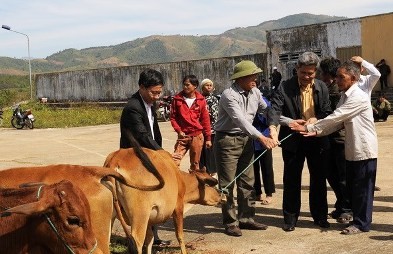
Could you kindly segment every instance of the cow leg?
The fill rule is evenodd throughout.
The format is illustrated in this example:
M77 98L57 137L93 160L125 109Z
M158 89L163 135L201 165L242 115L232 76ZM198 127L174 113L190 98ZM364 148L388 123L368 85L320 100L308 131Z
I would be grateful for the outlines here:
M183 223L183 218L184 206L183 202L178 202L175 209L173 213L173 217L175 229L176 236L180 246L182 254L187 254L184 240Z
M90 212L92 220L92 227L98 242L98 246L102 251L102 252L106 254L110 254L109 246L110 242L111 230L111 219L113 212L112 199L112 195L110 191L105 190L97 195L98 196L93 197L89 200L90 208ZM93 217L95 221L93 223Z
M152 248L154 236L153 233L151 224L150 226L149 224L146 231L146 235L144 245L144 254L151 254L152 252Z

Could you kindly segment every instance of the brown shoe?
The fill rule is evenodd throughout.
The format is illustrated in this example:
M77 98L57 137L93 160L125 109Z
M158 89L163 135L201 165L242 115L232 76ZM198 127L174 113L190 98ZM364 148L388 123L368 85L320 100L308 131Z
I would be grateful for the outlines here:
M239 227L235 225L232 225L227 227L226 226L225 233L226 234L230 236L233 236L238 237L242 236L242 233Z
M267 225L260 223L253 221L255 222L248 222L244 223L240 222L239 225L240 229L257 230L265 230L269 227Z

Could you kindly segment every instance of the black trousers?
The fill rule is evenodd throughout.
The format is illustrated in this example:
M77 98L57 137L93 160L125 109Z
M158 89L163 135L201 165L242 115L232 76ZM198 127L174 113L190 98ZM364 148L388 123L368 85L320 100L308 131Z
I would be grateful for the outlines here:
M206 147L204 143L201 154L199 166L201 168L206 167L207 172L210 174L216 173L217 172L215 164L215 160L214 156L213 147L208 149ZM215 134L213 134L212 133L211 138L212 145L214 145L214 138Z
M345 151L345 147L344 143L338 143L332 140L331 146L328 152L329 156L327 172L327 179L329 184L333 190L335 194L336 198L335 209L335 213L339 214L351 212L351 208L347 191L346 180L346 168Z
M273 163L272 150L271 149L264 151L266 150L258 150L254 151L254 158L256 158L264 152L264 153L258 160L254 162L254 170L255 180L254 187L256 195L261 195L262 191L261 176L262 176L263 185L266 195L270 195L275 192L275 187L273 167Z
M310 178L309 201L309 206L312 217L314 221L325 220L327 219L327 213L328 209L327 200L326 173L326 168L327 152L321 149L317 146L313 146L301 145L296 152L294 152L282 149L282 154L284 162L284 172L283 181L284 185L283 202L283 207L284 223L292 225L296 225L300 213L301 203L301 184L303 166L306 159L309 170Z
M383 87L388 88L387 79L387 75L382 75L380 78L381 89L383 90L385 88Z
M377 159L367 159L369 160L355 161L346 161L347 169L347 182L348 192L350 196L350 200L352 205L353 217L353 225L363 231L369 231L371 226L372 218L373 205L374 195L374 190L376 179L377 163Z

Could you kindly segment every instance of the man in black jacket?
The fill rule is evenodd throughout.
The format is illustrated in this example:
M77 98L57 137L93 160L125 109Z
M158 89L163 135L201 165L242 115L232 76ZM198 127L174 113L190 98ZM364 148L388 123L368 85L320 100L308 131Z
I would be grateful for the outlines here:
M120 148L129 148L133 146L127 134L130 130L134 137L142 147L148 148L154 150L162 149L162 138L153 104L160 98L164 84L163 75L159 72L152 69L145 69L140 75L138 83L139 85L139 90L134 94L133 94L122 112L120 123L121 136L120 139ZM154 240L153 244L162 246L169 245L170 241L161 240L158 236L156 227L153 225Z
M299 57L296 68L297 72L297 76L283 82L274 94L271 103L272 109L272 113L269 119L269 123L274 125L280 122L281 125L278 139L281 140L291 134L281 145L284 164L284 176L283 181L284 185L283 204L284 225L282 230L289 231L294 231L300 213L301 201L301 182L303 166L306 158L310 176L310 189L309 194L310 210L315 225L327 229L330 225L327 220L327 213L328 209L327 202L326 175L324 168L325 164L324 162L329 143L326 137L309 139L291 130L287 125L295 123L301 124L314 122L318 119L324 118L331 113L328 89L322 81L315 79L316 73L319 63L319 59L317 55L311 52L305 52Z

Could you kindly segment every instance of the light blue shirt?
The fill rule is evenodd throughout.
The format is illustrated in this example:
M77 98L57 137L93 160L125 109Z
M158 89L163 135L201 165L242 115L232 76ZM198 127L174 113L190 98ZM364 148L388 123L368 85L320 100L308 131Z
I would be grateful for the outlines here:
M266 102L262 98L261 93L257 87L252 88L247 96L244 95L244 90L238 85L235 82L231 87L225 89L221 95L219 102L218 117L214 129L219 132L236 133L240 133L242 132L255 139L258 139L262 135L252 124L254 118L257 112L263 113L267 106Z
M373 112L368 94L366 93L355 83L347 91L342 92L340 100L335 111L324 119L320 119L314 124L307 125L308 132L317 132L317 136L324 136L334 132L344 127L346 135L345 138L345 158L349 161L358 161L377 158L378 148L377 136L373 119Z

